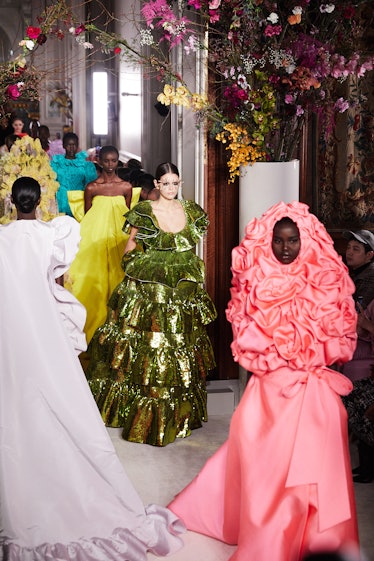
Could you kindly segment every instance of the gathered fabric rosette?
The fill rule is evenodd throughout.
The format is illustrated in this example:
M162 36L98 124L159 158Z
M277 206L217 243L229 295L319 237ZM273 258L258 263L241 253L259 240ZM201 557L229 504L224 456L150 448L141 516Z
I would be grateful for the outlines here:
M306 204L297 202L287 204L280 202L267 211L260 219L255 218L247 225L245 237L232 254L232 277L231 299L228 305L227 318L232 324L234 339L232 345L233 358L248 370L260 375L285 367L293 369L316 368L350 360L356 341L356 327L357 315L354 309L352 297L354 285L341 258L335 251L332 240L321 222L309 212ZM291 218L297 225L300 232L301 248L299 255L291 264L283 265L278 262L271 249L272 231L276 222L286 216Z

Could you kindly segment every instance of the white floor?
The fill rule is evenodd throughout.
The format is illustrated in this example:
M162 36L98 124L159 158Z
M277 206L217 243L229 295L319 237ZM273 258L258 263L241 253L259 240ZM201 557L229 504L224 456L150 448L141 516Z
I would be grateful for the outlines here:
M194 431L190 437L179 440L163 448L126 442L121 437L121 429L108 429L119 456L128 474L145 504L154 503L165 505L197 474L205 462L227 437L231 415L227 414L220 416L211 415L209 421L200 429ZM180 551L168 558L173 561L227 561L236 549L234 547L192 532L187 532L183 537L185 545ZM361 544L366 561L374 561L374 482L370 484L356 484L355 487ZM149 553L149 560L161 559Z

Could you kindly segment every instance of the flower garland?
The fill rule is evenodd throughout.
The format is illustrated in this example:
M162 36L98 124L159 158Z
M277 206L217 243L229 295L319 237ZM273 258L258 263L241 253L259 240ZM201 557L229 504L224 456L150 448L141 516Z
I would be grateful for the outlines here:
M65 0L58 0L51 5L47 7L38 19L40 26L27 26L24 39L19 44L20 52L11 60L0 63L0 119L6 117L8 113L8 102L18 100L36 101L40 99L40 93L41 85L46 73L41 72L41 70L33 66L32 61L32 54L40 47L46 43L48 37L52 36L60 40L64 39L65 35L63 28L71 26L74 19L71 8L66 4Z
M341 0L337 4L320 0L194 0L149 0L144 2L140 16L133 23L140 33L132 45L120 35L107 31L107 26L116 18L107 11L107 24L101 29L93 20L78 24L65 0L56 0L38 19L40 27L28 26L26 37L21 43L23 53L15 61L0 66L0 112L5 97L12 99L22 96L38 95L40 85L35 72L30 69L27 81L27 57L52 34L61 39L70 34L84 49L97 49L109 57L118 55L131 64L141 65L146 75L153 75L166 85L158 97L159 103L179 105L194 112L197 126L205 125L212 137L225 144L228 151L229 182L233 182L240 173L240 166L257 161L287 161L295 156L305 122L312 113L320 117L326 139L334 132L336 115L354 107L360 100L342 95L341 84L349 85L350 78L359 79L374 67L374 55L366 51L362 40L365 27L370 27L372 15L371 0ZM208 99L206 92L192 92L182 74L199 52L205 52L215 83L214 99ZM180 51L183 55L182 71L180 65ZM366 8L366 19L361 16Z
M5 224L16 219L16 212L14 207L11 203L11 192L14 181L18 178L27 176L33 178L38 181L41 187L41 201L36 213L37 218L46 221L50 220L58 215L56 197L56 193L59 185L56 179L56 174L51 167L49 157L42 147L39 139L34 139L27 135L15 141L11 147L9 153L5 153L0 159L0 200L2 204L4 214L0 218L0 223Z
M338 87L352 77L362 77L368 71L373 69L374 57L366 52L362 40L365 23L361 16L362 9L368 8L366 26L370 27L370 2L363 0L342 0L338 3L329 3L317 0L285 0L281 1L258 0L186 0L178 3L178 10L173 2L166 0L147 0L141 10L146 24L140 42L154 54L153 68L158 70L158 79L167 83L158 98L160 103L182 105L195 113L197 124L204 122L215 139L226 144L229 152L228 164L231 183L240 173L240 166L257 161L286 161L292 158L299 143L303 126L311 113L318 113L327 135L334 130L334 116L352 107L358 100L343 98ZM177 72L172 53L178 48L184 50L185 68L189 57L194 57L198 51L206 50L208 62L216 81L215 100L202 99L199 108L194 101L197 95L188 89L181 73ZM160 57L161 45L169 45L169 57ZM181 100L179 83L186 89ZM207 32L209 39L208 45L203 39Z

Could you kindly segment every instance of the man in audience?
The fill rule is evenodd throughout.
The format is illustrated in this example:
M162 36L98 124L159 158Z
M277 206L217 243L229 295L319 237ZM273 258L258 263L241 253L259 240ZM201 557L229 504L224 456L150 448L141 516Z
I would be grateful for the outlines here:
M356 290L354 294L355 300L360 302L364 310L374 298L374 234L368 230L358 230L356 231L343 231L343 237L349 240L346 249L346 263L349 268L351 278L355 284Z

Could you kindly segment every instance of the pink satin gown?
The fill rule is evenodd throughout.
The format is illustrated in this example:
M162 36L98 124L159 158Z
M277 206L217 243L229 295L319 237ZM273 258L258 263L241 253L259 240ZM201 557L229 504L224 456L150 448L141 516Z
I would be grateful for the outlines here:
M280 203L248 224L245 238L233 252L233 283L227 316L232 325L234 337L232 348L234 359L253 374L233 416L228 440L208 461L200 473L170 504L169 508L183 519L189 529L238 546L230 561L300 561L306 553L324 550L346 550L358 552L358 537L347 433L347 415L340 396L350 393L352 385L347 378L325 366L350 360L356 344L356 316L352 296L354 288L344 264L333 248L332 241L321 223L309 213L306 205L297 202L287 205ZM288 265L279 264L271 251L271 235L274 224L284 216L289 216L299 227L302 248L295 261Z

